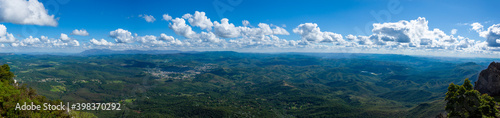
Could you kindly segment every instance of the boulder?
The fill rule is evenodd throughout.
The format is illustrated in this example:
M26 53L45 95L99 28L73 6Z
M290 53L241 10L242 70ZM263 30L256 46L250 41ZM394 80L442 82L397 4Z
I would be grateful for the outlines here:
M474 89L479 91L479 92L483 94L487 94L491 96L500 96L500 63L492 62L488 67L487 69L481 71L479 75L478 79L475 83L475 85Z

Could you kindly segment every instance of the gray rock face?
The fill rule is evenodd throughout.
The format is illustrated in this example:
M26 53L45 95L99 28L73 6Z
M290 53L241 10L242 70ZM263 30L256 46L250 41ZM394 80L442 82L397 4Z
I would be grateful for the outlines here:
M500 96L500 63L492 62L490 64L487 69L481 71L479 75L478 79L475 83L475 85L474 89L479 91L479 92L483 94L485 93L491 96Z

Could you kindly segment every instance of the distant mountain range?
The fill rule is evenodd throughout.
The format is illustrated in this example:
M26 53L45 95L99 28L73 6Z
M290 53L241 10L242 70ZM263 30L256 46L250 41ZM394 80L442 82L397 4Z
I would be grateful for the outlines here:
M118 54L167 54L184 53L193 53L196 51L188 51L170 50L119 50L101 49L89 49L91 50L86 50L78 54L79 55L101 55Z

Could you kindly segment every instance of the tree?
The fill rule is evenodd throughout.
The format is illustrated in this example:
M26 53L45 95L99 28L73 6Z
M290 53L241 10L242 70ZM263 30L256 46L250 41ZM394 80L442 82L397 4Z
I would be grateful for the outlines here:
M472 118L485 117L495 117L499 116L498 109L496 109L496 103L492 97L486 94L482 94L476 90L474 90L470 80L467 77L462 85L455 85L452 82L448 88L445 99L447 102L445 109L448 113L448 117L462 117L467 118L474 117Z
M33 102L36 105L40 105L44 103L57 104L62 101L53 101L49 100L43 96L37 95L35 90L26 86L26 84L19 86L13 86L14 80L13 82L14 73L10 72L10 68L7 64L0 66L0 117L64 117L71 117L66 111L58 110L16 110L15 107L17 103L22 103L26 102L29 103Z
M1 66L0 69L0 81L6 81L10 84L14 82L15 81L11 78L14 78L14 74L10 71L10 67L6 64L5 64Z

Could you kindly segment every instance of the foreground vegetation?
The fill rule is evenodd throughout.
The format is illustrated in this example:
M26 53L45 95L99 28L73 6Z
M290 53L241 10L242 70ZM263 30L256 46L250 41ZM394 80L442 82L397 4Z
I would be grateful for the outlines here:
M448 117L474 118L480 118L478 117L488 118L492 118L499 117L499 111L497 108L496 102L492 97L487 94L482 94L478 91L473 89L473 85L472 85L470 80L466 79L462 85L456 85L451 83L446 94L445 101L446 99L447 103L445 108L448 113Z

